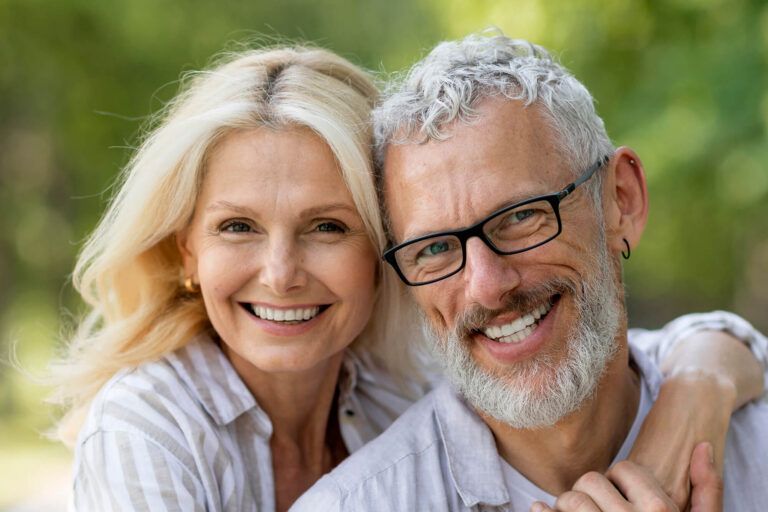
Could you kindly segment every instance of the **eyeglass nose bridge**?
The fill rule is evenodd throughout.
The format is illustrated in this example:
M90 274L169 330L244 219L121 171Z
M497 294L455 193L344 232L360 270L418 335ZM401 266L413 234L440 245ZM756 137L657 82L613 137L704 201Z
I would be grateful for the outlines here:
M461 232L455 234L459 239L462 251L462 260L461 265L457 271L459 271L463 269L466 263L467 255L467 242L472 238L477 237L494 253L498 256L501 256L509 254L500 250L485 233L483 229L487 221L486 222L472 226Z

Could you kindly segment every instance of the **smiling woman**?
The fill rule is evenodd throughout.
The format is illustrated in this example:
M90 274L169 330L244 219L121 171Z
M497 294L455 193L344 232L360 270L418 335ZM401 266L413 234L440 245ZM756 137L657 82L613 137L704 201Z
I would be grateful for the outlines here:
M57 398L69 408L59 427L62 440L76 444L75 499L78 508L102 511L108 502L145 509L158 502L170 509L287 509L300 493L352 451L379 434L424 390L420 374L412 369L406 344L419 338L398 295L394 274L384 273L378 257L386 244L371 171L369 114L377 91L367 73L328 51L311 48L277 48L236 54L212 71L197 74L163 114L126 169L119 193L83 250L75 272L75 284L92 309L69 344L69 356L54 367L61 382Z

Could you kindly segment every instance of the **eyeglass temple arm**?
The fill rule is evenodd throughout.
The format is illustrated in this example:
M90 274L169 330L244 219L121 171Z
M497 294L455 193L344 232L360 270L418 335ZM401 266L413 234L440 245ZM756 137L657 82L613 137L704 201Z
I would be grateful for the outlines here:
M558 195L561 200L567 196L575 190L579 186L591 178L593 174L610 160L610 155L606 155L593 164L585 173L572 183L569 185Z

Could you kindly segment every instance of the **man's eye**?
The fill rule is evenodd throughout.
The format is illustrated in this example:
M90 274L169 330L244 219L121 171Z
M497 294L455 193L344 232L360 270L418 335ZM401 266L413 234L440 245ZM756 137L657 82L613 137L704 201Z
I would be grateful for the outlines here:
M435 256L441 254L450 250L450 245L447 240L444 240L431 243L422 249L419 254L420 257L424 257Z
M520 222L534 215L535 210L531 209L527 209L523 210L519 210L514 212L509 218L510 222L515 223Z
M229 221L222 226L221 231L231 233L245 233L251 231L251 226L244 222L240 221Z

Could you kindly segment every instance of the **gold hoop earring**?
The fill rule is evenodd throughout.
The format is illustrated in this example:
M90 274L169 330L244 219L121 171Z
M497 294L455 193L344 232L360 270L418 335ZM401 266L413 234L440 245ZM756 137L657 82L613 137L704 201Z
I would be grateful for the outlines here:
M192 277L193 276L187 276L184 282L184 287L187 292L192 293L197 293L199 290L199 286L194 284Z

